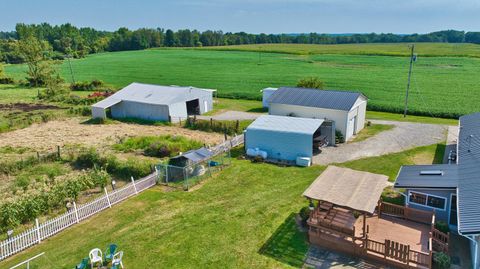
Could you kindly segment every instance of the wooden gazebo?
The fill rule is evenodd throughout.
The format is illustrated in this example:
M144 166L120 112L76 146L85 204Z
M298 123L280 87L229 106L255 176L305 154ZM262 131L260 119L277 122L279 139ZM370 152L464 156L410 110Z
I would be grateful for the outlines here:
M383 190L387 186L388 176L333 166L329 166L305 191L303 195L310 200L311 213L307 221L309 243L316 245L383 263L392 266L399 267L431 268L432 254L432 240L438 235L438 231L434 229L434 213L381 202L380 198Z

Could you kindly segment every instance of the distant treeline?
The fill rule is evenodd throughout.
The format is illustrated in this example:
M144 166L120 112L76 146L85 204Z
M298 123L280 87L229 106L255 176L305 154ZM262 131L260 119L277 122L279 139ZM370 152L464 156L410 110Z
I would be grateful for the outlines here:
M14 32L0 32L0 61L11 63L20 63L24 61L17 52L16 48L18 40L27 35L32 35L47 42L51 47L53 51L49 57L56 59L63 59L66 55L78 58L88 54L106 51L138 50L159 47L192 47L276 43L323 44L379 43L419 42L480 43L480 32L468 32L452 30L441 31L424 34L399 35L395 34L380 34L372 33L368 34L334 35L313 33L307 34L251 34L243 32L235 33L209 30L201 32L196 30L180 30L176 31L160 29L143 28L132 31L126 28L121 28L114 32L102 31L87 27L79 28L67 23L53 26L47 23L40 24L17 24Z

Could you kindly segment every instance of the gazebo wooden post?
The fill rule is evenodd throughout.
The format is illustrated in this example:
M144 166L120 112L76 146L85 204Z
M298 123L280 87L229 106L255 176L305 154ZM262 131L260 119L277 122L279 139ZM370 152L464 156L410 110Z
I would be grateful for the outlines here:
M364 211L363 216L363 236L365 239L366 233L366 214Z

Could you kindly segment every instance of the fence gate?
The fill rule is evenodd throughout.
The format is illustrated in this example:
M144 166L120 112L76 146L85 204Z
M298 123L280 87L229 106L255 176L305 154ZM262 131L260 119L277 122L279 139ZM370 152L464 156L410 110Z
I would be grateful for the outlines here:
M410 246L408 245L401 244L397 242L389 240L385 240L385 256L394 259L408 264L409 262L409 258Z

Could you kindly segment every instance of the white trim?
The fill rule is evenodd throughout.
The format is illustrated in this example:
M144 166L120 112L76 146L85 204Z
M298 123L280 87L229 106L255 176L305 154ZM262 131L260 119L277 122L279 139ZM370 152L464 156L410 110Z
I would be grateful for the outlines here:
M426 204L420 204L415 202L411 202L409 198L410 198L412 190L408 190L408 198L409 204L412 204L420 206L437 210L446 211L446 209L448 202L448 198L435 195L433 195L426 193L415 191L413 191L413 192L427 196L426 199ZM442 199L445 201L443 209L435 207L429 206L427 205L429 196Z

